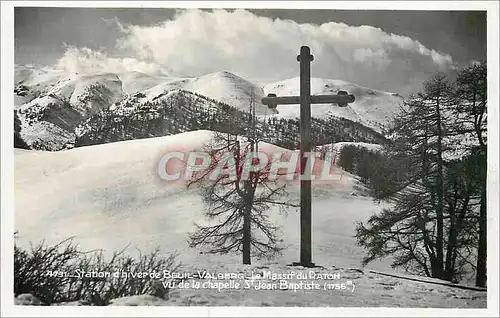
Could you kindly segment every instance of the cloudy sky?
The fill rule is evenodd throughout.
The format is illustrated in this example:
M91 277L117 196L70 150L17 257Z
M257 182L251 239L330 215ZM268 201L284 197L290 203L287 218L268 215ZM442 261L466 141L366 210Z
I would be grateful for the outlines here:
M274 81L298 76L297 54L301 45L309 45L315 58L311 68L314 77L341 79L377 89L406 94L417 91L424 80L437 71L448 73L475 60L486 59L486 16L485 12L431 11L277 10L192 10L112 8L108 9L86 8L15 8L15 60L17 64L34 64L63 69L69 72L91 73L137 71L155 75L196 76L225 69L253 81Z

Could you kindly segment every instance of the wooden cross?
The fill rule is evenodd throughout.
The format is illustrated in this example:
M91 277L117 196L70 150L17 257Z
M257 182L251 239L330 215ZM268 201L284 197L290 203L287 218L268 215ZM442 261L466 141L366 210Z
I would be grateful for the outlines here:
M270 94L262 99L262 103L266 105L270 108L275 108L280 104L300 104L300 125L301 143L300 141L301 175L305 177L301 179L300 188L301 205L300 206L300 225L301 229L300 252L300 263L293 264L307 267L312 267L316 265L312 262L311 233L311 217L312 213L311 202L312 197L311 184L311 171L305 171L307 157L303 155L311 151L311 103L315 104L322 103L335 103L341 107L345 107L348 103L352 103L355 99L354 95L349 95L344 91L340 91L335 95L315 95L311 96L310 91L310 64L314 57L310 53L310 48L306 46L302 46L296 60L300 62L300 96L294 96L278 97L274 94Z

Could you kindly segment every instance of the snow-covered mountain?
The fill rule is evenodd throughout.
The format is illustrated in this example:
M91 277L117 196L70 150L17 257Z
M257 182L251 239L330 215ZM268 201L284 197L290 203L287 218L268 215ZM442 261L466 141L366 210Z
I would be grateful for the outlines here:
M135 98L134 103L141 104L157 99L160 95L164 95L172 91L181 89L187 91L199 94L232 106L238 109L248 111L252 98L255 102L256 106L256 113L260 115L275 113L260 102L264 94L263 89L256 85L234 74L224 71L200 76L201 77L168 79L141 92L137 94L132 94L131 97ZM130 101L126 99L122 102L126 103ZM140 98L135 97L140 96Z
M336 94L340 90L345 91L355 96L355 101L346 107L340 107L330 104L313 104L311 107L312 116L322 118L331 115L348 119L360 123L377 131L381 131L400 110L400 106L404 100L399 94L376 90L361 86L341 80L317 78L311 78L311 95L321 95ZM300 77L295 78L268 84L264 86L264 90L265 94L273 93L279 96L296 96L300 95ZM278 105L279 116L296 117L300 116L300 107L292 105Z
M30 65L15 65L14 81L15 85L14 95L15 99L15 106L18 106L28 102L46 91L56 83L61 78L65 76L65 73L48 68L40 68Z
M57 150L61 149L67 144L74 142L74 130L83 119L123 98L124 94L121 88L122 83L116 74L105 74L93 76L85 76L75 75L60 77L55 81L56 77L43 74L48 80L42 81L36 76L30 76L16 86L16 94L22 97L29 97L29 100L22 104L15 106L15 110L21 123L20 136L32 149ZM29 85L37 82L33 87Z
M15 93L16 99L15 109L20 122L18 136L27 143L30 148L46 150L61 150L75 143L75 129L88 118L102 110L109 110L119 112L136 110L147 104L157 102L174 92L183 92L192 93L206 98L206 107L220 107L225 104L244 112L248 111L253 99L257 115L264 121L270 118L286 119L299 117L299 105L284 105L273 111L261 104L261 98L271 92L280 96L299 95L299 77L262 86L255 84L236 75L225 71L189 78L177 78L152 76L137 72L133 72L87 76L82 74L68 74L47 68L40 68L16 65L15 79L16 83ZM402 100L399 95L374 90L343 81L313 78L311 82L312 94L336 94L340 89L355 95L356 101L347 107L342 108L329 104L313 105L312 113L315 118L328 120L332 117L344 118L380 133L392 117L396 115ZM194 129L205 129L203 126ZM364 140L347 140L351 141L366 141Z
M259 114L271 113L266 106L261 104L261 100L263 96L263 89L260 87L236 75L225 71L205 75L191 79L182 87L183 89L197 93L230 105L242 110L248 110L250 106L252 95L256 105L256 113Z

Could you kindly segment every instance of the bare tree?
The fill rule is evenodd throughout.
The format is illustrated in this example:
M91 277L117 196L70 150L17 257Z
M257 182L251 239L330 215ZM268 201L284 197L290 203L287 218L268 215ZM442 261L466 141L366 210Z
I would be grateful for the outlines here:
M210 158L210 164L208 168L195 174L192 180L188 182L188 187L198 186L205 204L205 215L209 222L203 225L195 224L196 230L190 234L190 247L204 246L209 247L208 253L226 254L232 251L242 252L243 264L251 264L251 255L261 257L266 256L271 257L280 253L283 248L280 244L277 232L279 228L273 224L269 214L271 206L278 206L280 211L286 212L287 208L297 206L286 199L287 193L286 188L287 182L279 179L280 174L270 169L271 166L267 156L259 151L259 145L261 134L257 131L255 123L256 119L255 114L254 97L252 93L251 100L251 108L246 140L236 135L219 133L215 133L213 138L205 149Z

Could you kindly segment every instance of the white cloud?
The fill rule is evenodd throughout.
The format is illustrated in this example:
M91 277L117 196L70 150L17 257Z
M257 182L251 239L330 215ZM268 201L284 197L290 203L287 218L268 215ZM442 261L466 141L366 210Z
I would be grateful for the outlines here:
M341 23L330 22L321 25L301 24L288 20L271 19L257 16L245 10L228 11L218 10L212 12L196 10L179 11L174 19L152 26L124 25L116 21L124 36L116 42L116 57L84 48L70 47L58 63L58 67L81 72L136 70L147 73L168 73L179 76L193 76L223 70L228 70L251 80L272 81L298 76L298 64L296 57L302 44L310 46L314 59L312 71L314 77L337 78L376 88L405 93L417 89L424 80L437 71L446 71L454 67L451 56L435 51L408 37L387 33L380 29L369 26L351 26Z
M130 71L137 71L149 74L161 73L164 72L161 66L153 62L149 62L131 57L118 58L114 57L109 57L104 51L96 51L85 47L81 48L77 48L73 46L68 46L63 57L61 57L56 65L56 69L62 69L71 73L84 73L93 74L110 72L115 73Z

